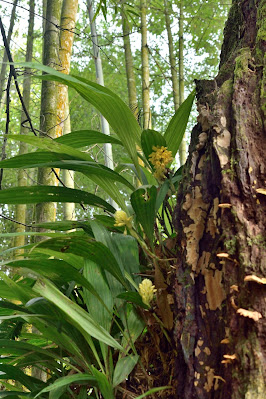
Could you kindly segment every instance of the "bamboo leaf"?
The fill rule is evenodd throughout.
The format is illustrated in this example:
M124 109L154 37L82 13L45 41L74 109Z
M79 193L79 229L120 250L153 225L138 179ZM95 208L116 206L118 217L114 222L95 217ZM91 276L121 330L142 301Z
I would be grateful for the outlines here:
M180 106L171 120L168 126L164 135L167 145L168 150L172 151L172 156L175 157L180 145L186 129L192 106L195 96L195 90L194 89L190 95L187 98Z

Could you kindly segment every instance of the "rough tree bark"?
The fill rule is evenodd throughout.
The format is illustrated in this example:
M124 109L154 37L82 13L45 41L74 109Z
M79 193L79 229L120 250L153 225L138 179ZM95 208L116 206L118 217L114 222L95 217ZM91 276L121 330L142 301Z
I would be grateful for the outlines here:
M178 247L178 263L171 283L175 297L175 320L174 335L177 351L175 362L175 398L189 399L244 398L261 399L265 394L266 335L265 326L266 306L264 297L265 291L265 266L266 258L265 227L266 213L265 190L265 121L265 55L266 39L265 22L266 4L261 0L234 0L225 29L219 75L212 81L197 81L198 124L193 130L188 159L178 197L175 219Z
M266 151L265 130L266 98L265 94L266 72L265 66L266 32L265 28L266 4L263 0L234 0L224 32L224 41L221 54L220 71L213 81L196 81L198 114L198 123L192 131L189 153L177 195L177 204L173 214L176 237L165 241L165 248L177 257L169 269L162 262L160 266L166 287L157 291L157 304L147 316L148 333L138 347L142 362L147 371L146 375L137 366L129 381L129 387L132 391L141 386L141 392L155 386L171 386L171 389L160 392L156 398L173 399L261 399L265 397L266 359L266 311L265 292L266 240L265 227L266 213L265 182L266 178L265 155ZM173 327L163 333L153 316L160 306L159 300L165 288L174 317Z

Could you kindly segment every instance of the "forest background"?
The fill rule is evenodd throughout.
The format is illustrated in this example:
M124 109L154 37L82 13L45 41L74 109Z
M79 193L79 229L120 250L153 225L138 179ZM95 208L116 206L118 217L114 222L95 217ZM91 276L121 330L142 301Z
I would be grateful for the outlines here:
M265 357L265 247L265 143L265 3L259 0L233 0L225 27L219 67L217 71L222 30L229 3L208 1L148 2L141 0L138 5L121 2L99 3L95 17L92 2L80 3L76 26L77 0L46 0L41 5L32 0L28 3L1 1L4 18L0 22L5 49L1 75L1 119L3 138L0 177L1 220L3 245L0 278L0 377L2 381L0 397L83 398L90 397L99 399L156 397L182 399L261 398L265 392L263 361ZM29 6L30 15L27 33L20 28ZM197 112L191 109L196 94Z
M190 93L194 85L194 79L209 79L215 76L218 70L220 49L222 41L222 32L230 5L229 1L207 1L161 2L155 1L147 3L147 19L150 78L150 100L152 127L156 130L163 132L175 110L168 40L165 18L165 13L169 14L169 20L173 38L174 68L179 80L179 37L180 7L183 7L184 45L182 79L184 79L184 88L182 93L175 93L178 103L180 94L182 99ZM100 11L95 20L97 31L98 48L102 63L104 83L129 105L123 36L130 38L133 57L133 65L136 83L139 125L143 126L141 44L141 27L139 4L126 3L126 15L129 25L129 33L123 33L123 23L121 17L122 6L111 2L105 15ZM89 20L87 2L80 2L74 32L73 52L71 58L71 73L96 82L96 76L93 49L93 40ZM10 45L14 62L25 62L27 34L27 24L29 4L19 1L14 11L14 25L10 41ZM72 130L80 130L84 129L101 130L100 116L94 108L84 103L78 95L70 90L70 115ZM42 62L43 29L43 4L35 1L33 55L33 62ZM13 82L10 91L10 120L9 133L14 134L19 132L21 114L20 103ZM35 127L38 128L40 115L41 83L33 79L31 84L30 109L31 117ZM15 230L16 226L11 220L15 220L15 205L5 205L1 212L1 233L9 233ZM5 112L6 106L5 100L7 72L1 78L1 130L5 132L6 116ZM1 13L6 32L8 32L12 9L16 3L1 1ZM5 170L1 187L6 188L14 186L18 175L12 170ZM18 154L19 144L12 142L8 142L3 150L2 158ZM104 149L94 145L88 150L98 162L102 162L104 158ZM89 191L95 190L90 182L77 173L75 179L76 187L90 186ZM195 107L187 127L186 149L189 141L189 133L195 123L196 114ZM117 152L114 146L115 167L127 157ZM4 237L1 248L6 249L11 246L13 238ZM29 184L37 184L37 175L32 172L28 177ZM28 220L26 224L31 224L33 211L32 207L28 205ZM57 219L63 220L63 208L58 204ZM76 210L78 218L84 216L84 211L78 206ZM5 50L2 45L2 59ZM101 195L106 195L98 188ZM180 162L177 156L177 167Z

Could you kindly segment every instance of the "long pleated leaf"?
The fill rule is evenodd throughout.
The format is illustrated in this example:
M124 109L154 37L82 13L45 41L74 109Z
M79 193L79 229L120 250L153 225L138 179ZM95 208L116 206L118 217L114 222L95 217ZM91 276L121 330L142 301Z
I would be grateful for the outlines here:
M89 162L93 161L91 157L86 153L82 152L71 147L51 140L47 138L39 138L30 136L22 135L10 135L9 138L27 143L36 146L41 149L47 150L52 152L51 149L56 153L61 154L65 154L71 157L71 159L84 160ZM104 176L97 174L91 174L88 176L94 183L98 185L118 204L120 208L126 211L126 207L125 200L119 189L113 182L114 179L109 180L108 176ZM5 162L2 167L7 166ZM126 184L130 184L125 179ZM120 179L124 179L120 175Z
M113 213L115 210L112 206L105 201L99 197L89 193L80 190L72 189L64 187L44 186L33 186L29 187L16 187L0 191L0 203L5 204L25 204L47 202L67 202L82 203L87 204L98 207L103 208Z
M138 161L136 149L136 144L140 144L140 128L133 114L127 105L116 95L110 90L102 86L79 77L68 75L66 75L46 66L34 63L23 63L19 65L43 71L46 75L37 76L38 79L57 81L75 89L84 99L97 108L109 123L123 144L134 163L137 168L138 166Z
M69 282L74 281L82 286L88 290L92 295L96 297L99 302L104 306L101 298L91 282L90 282L79 273L78 270L71 266L66 262L61 260L55 259L45 259L41 258L37 259L35 258L34 260L28 259L24 259L8 262L5 264L9 267L13 267L15 268L20 267L25 269L29 269L34 272L45 277L55 281L60 280L64 284Z
M92 368L92 372L95 377L97 380L99 387L99 388L104 399L115 399L112 386L108 380L105 374L98 371L93 365Z
M0 379L10 380L14 380L18 382L19 382L30 390L33 391L45 385L45 383L37 379L27 375L17 367L9 365L0 364Z
M40 391L36 396L37 397L42 394L45 393L50 392L59 388L66 387L75 383L79 385L85 383L89 384L90 385L97 385L97 379L92 375L91 375L84 373L78 373L76 374L67 376L59 378L54 382Z
M96 242L82 237L65 237L62 238L46 240L40 243L36 248L47 248L59 252L70 253L87 258L98 264L100 268L101 267L106 270L113 276L127 289L129 289L128 284L123 275L117 261L111 251L104 245L100 242Z
M70 156L66 154L50 152L36 152L32 153L26 154L16 156L12 158L0 161L0 168L23 168L46 167L52 167L56 168L72 170L80 172L87 176L89 178L93 180L93 176L99 176L112 183L116 181L121 183L133 190L134 188L127 180L118 173L103 165L93 162L89 162L81 160L77 160Z
M131 355L131 356L124 357L119 359L117 363L114 371L113 380L113 386L115 387L123 382L128 376L130 374L137 363L138 362L139 356L135 355Z
M84 300L86 304L88 310L91 316L103 327L108 331L110 330L113 314L112 310L114 305L113 300L110 289L107 282L102 273L102 269L96 264L92 261L88 259L84 259L84 268L83 273L84 277L82 276L90 285L93 284L95 291L99 294L96 296L86 289L84 291ZM86 286L84 283L84 289ZM102 306L104 302L105 306ZM98 299L101 298L101 301Z
M106 344L117 349L121 350L122 348L118 342L104 329L96 322L89 315L85 310L64 295L51 283L47 279L42 278L38 279L33 288L34 291L45 298L51 302L67 315L68 319L70 319L72 324L82 333L88 334L93 337Z
M59 143L65 144L74 148L80 148L91 145L95 144L99 144L108 143L122 145L121 141L111 136L92 130L81 130L77 131L74 131L70 133L60 136L54 140Z
M174 157L178 150L185 132L192 106L195 96L195 89L187 98L180 106L171 120L165 132L164 137L167 143L168 150L172 151L172 156Z

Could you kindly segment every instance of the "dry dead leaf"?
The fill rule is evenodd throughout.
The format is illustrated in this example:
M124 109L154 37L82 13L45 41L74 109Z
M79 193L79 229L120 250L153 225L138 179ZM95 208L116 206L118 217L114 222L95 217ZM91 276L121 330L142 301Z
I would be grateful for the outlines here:
M244 281L250 281L255 282L259 284L266 284L266 278L260 278L254 275L247 275L244 279Z
M241 308L240 307L237 311L237 313L244 317L247 317L253 319L254 321L258 321L262 317L261 313L260 313L256 311L251 311Z

